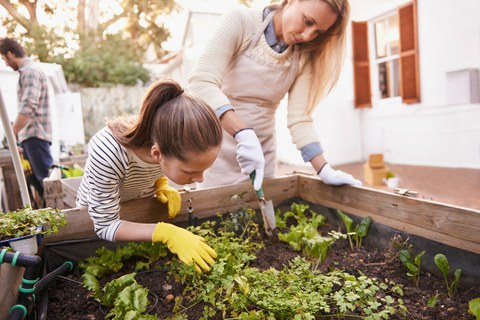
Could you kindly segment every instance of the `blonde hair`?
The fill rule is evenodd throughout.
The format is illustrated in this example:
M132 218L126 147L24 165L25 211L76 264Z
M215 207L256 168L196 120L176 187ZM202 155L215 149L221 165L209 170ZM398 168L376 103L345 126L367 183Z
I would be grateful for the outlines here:
M163 156L168 157L174 157L182 161L188 160L186 155L191 152L203 152L220 145L222 140L222 130L218 118L209 106L202 100L184 93L179 84L171 80L161 80L151 85L143 100L139 117L124 116L107 121L107 126L120 144L127 148L144 147L150 147L157 143Z
M309 93L306 111L310 115L319 101L331 91L338 81L344 61L346 46L346 34L350 13L350 6L348 0L293 0L296 1L321 1L327 3L337 15L337 18L333 25L325 32L320 34L313 40L307 43L303 43L299 44L301 51L307 54L307 63L312 63L312 81ZM289 1L284 0L280 6L280 11Z

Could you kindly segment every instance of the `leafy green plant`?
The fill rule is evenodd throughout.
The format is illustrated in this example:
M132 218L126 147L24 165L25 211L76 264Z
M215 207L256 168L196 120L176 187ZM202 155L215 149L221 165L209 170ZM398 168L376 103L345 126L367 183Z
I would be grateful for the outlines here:
M57 233L61 227L63 227L67 222L65 216L65 214L58 209L44 208L46 209L33 209L27 206L27 207L14 211L8 212L4 214L0 214L0 239L7 239L40 234L47 234Z
M452 298L455 292L458 283L461 276L462 270L458 268L455 271L453 275L453 279L451 283L449 283L449 278L448 280L450 267L448 260L444 254L438 254L434 256L434 261L437 266L441 271L443 274L445 280L447 291L449 297Z
M439 298L441 295L441 293L436 293L436 294L428 299L427 304L428 307L433 308L436 306L439 300Z
M341 238L346 238L347 236L338 232L332 231L327 237L323 236L318 232L318 228L325 223L325 217L309 209L309 218L305 213L310 207L307 205L293 203L289 211L285 212L283 216L277 211L276 219L278 227L285 229L287 225L288 220L294 223L288 228L286 232L278 232L279 240L289 243L294 249L298 251L302 250L308 256L318 258L313 267L317 269L319 265L325 261L330 246L337 240Z
M61 167L62 173L62 178L68 178L79 177L83 176L84 173L84 169L77 164L76 163L72 166L74 167Z
M356 226L353 225L353 221L348 215L344 214L341 210L337 210L337 212L343 221L345 225L347 233L350 246L352 252L357 248L361 247L363 239L367 235L369 227L372 222L372 217L367 217L363 218ZM355 241L355 246L354 244Z
M394 178L395 176L394 172L390 171L387 171L386 175L386 179Z
M469 301L469 313L476 317L476 320L480 320L480 297Z
M136 243L132 242L120 247L115 250L111 250L104 247L99 248L96 252L96 255L83 260L80 263L80 268L84 270L84 274L90 274L97 278L116 272L117 272L123 268L123 261L124 261L133 257L139 257L144 259L137 259L135 270L149 269L151 263L167 255L168 251L166 247L163 243L148 243L150 242Z
M82 45L71 58L66 58L62 56L58 57L56 62L62 65L67 81L78 83L84 86L91 87L99 87L112 86L117 84L130 85L134 85L148 82L150 77L148 72L143 66L141 62L141 58L132 43L130 39L123 38L121 34L108 34L97 37L86 36L82 41Z
M134 278L137 273L130 273L115 279L105 284L104 288L100 288L100 284L96 278L90 274L87 274L84 278L84 286L93 292L93 297L100 301L103 306L110 308L110 312L106 315L106 319L120 320L123 319L132 319L153 320L158 319L154 316L145 314L149 302L147 297L148 293L148 290L139 284Z
M417 288L419 285L420 277L421 259L425 253L425 249L413 257L412 252L411 245L408 249L404 249L399 252L399 257L402 264L408 269L407 276L411 277L412 281Z
M214 248L218 255L216 262L209 273L198 273L193 268L174 258L166 263L162 263L171 278L184 284L183 294L176 296L172 319L186 319L186 311L202 302L204 306L203 312L197 319L211 319L215 318L228 319L261 320L313 319L325 317L332 318L342 318L387 319L394 314L405 314L405 308L402 300L403 290L401 286L391 281L384 283L364 275L355 276L341 270L332 270L325 273L312 267L312 263L305 258L299 256L293 259L279 270L272 267L264 271L253 266L257 251L264 247L264 243L258 241L258 226L248 214L256 214L252 211L247 210L241 215L246 224L241 223L241 232L233 227L231 217L224 217L219 221L208 221L196 228L188 227L191 231L203 237ZM107 285L102 290L98 285L98 277L84 274L84 283L100 301L112 301L113 296L120 296L128 288L134 284L132 277L124 279L118 284L112 285L117 293L107 297L99 296L107 294ZM86 270L107 272L109 258L117 268L122 250L128 255L126 249L119 248L114 252L106 250L97 251L102 257L90 258ZM308 220L305 214L306 206L295 206L289 215ZM118 311L126 318L127 307ZM101 261L101 268L92 268ZM144 246L145 250L149 250L153 246ZM314 214L316 223L321 220ZM114 306L120 303L115 298ZM332 232L331 237L340 236ZM238 218L238 213L232 218ZM291 228L297 226L292 223Z

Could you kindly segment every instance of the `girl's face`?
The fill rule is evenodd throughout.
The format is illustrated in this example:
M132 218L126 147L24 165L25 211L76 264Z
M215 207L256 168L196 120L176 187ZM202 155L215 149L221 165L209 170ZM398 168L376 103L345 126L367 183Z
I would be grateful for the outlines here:
M318 0L289 0L281 12L275 16L274 24L277 37L282 40L288 45L292 45L312 41L318 34L326 32L335 22L337 18L337 14L332 9L326 2Z
M204 171L212 165L220 150L220 146L212 148L206 151L197 153L191 153L187 155L187 161L182 161L173 157L163 157L160 153L159 149L154 146L152 148L152 155L158 160L162 167L164 174L172 181L177 184L182 185L194 183L198 182L199 183L204 181L203 175Z

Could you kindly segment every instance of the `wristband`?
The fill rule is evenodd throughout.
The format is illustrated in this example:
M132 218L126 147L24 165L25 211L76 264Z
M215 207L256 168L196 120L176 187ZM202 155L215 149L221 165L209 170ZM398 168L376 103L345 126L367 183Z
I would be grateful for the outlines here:
M237 131L233 134L233 138L235 138L236 135L240 132L246 130L253 130L253 128L252 128L246 127L248 128L243 128Z

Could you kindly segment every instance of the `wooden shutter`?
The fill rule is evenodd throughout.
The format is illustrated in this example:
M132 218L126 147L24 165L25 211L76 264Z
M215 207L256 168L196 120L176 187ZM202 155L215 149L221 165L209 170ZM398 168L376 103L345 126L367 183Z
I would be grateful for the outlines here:
M353 62L355 101L355 108L369 108L372 106L371 97L370 68L368 41L368 26L367 22L358 22L352 21L352 28L353 50Z
M411 2L398 8L399 21L400 43L399 47L400 51L399 65L400 71L400 93L404 103L415 103L420 101L419 63L418 54L418 46L417 13L417 1Z

